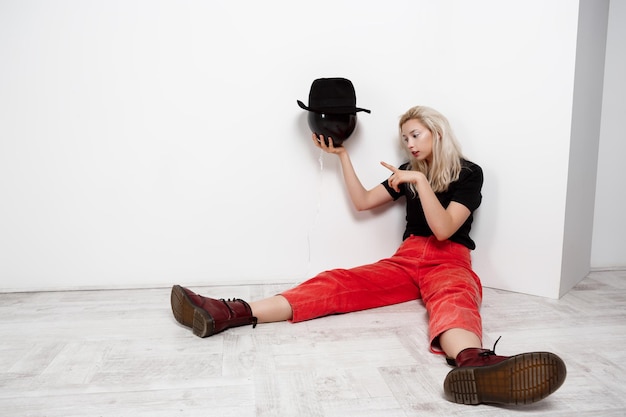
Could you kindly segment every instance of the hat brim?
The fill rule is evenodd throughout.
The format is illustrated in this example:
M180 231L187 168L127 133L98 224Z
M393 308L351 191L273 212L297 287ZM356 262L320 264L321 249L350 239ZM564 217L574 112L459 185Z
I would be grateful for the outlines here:
M320 108L315 108L306 106L301 100L297 100L298 105L303 109L309 111L317 113L340 114L350 114L358 112L362 112L371 113L371 111L367 109L356 107L327 107L322 109Z

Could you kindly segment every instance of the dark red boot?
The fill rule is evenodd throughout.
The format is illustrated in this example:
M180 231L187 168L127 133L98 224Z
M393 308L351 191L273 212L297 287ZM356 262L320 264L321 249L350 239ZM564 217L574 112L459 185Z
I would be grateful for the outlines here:
M243 300L239 299L228 300L207 298L197 294L184 287L176 285L172 287L171 296L171 306L175 318L179 323L192 328L194 334L200 337L207 337L232 327L236 327L251 324L256 328L257 318L253 316L249 304Z
M493 350L474 348L469 348L460 352L456 358L457 368L450 371L444 382L444 390L446 398L450 401L462 404L496 403L503 404L527 404L541 400L557 390L564 382L566 375L566 367L564 363L557 355L547 352L537 352L520 354L511 357L497 356Z

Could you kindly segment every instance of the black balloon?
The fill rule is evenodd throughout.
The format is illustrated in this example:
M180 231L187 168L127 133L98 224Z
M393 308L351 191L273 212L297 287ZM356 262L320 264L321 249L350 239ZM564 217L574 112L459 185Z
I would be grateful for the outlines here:
M357 120L357 114L334 114L318 113L311 111L308 114L308 124L312 132L319 136L320 135L324 136L326 144L328 145L328 137L332 138L334 147L339 147L353 132L356 126Z

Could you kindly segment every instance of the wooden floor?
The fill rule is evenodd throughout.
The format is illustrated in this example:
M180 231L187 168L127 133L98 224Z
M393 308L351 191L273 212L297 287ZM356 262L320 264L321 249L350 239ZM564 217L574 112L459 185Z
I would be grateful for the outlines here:
M496 351L503 356L533 350L549 350L561 355L568 367L568 377L561 389L542 402L523 407L465 406L447 402L443 397L442 383L449 369L443 358L428 352L424 307L417 301L374 310L329 317L298 324L280 323L233 329L207 339L198 338L174 321L169 307L169 289L20 293L0 294L0 416L35 416L60 417L83 416L295 416L500 416L626 416L626 271L594 272L559 301L489 289L485 289L483 311L486 347L502 336ZM282 285L193 288L212 296L257 299L289 287Z

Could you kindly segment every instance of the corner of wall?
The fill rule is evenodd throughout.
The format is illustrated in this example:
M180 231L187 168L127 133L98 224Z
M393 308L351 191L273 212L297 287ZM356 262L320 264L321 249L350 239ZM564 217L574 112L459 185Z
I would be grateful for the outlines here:
M563 243L563 253L559 297L564 295L590 272L591 251L598 151L600 134L606 41L608 22L609 1L581 0L579 4L579 10L571 133Z

